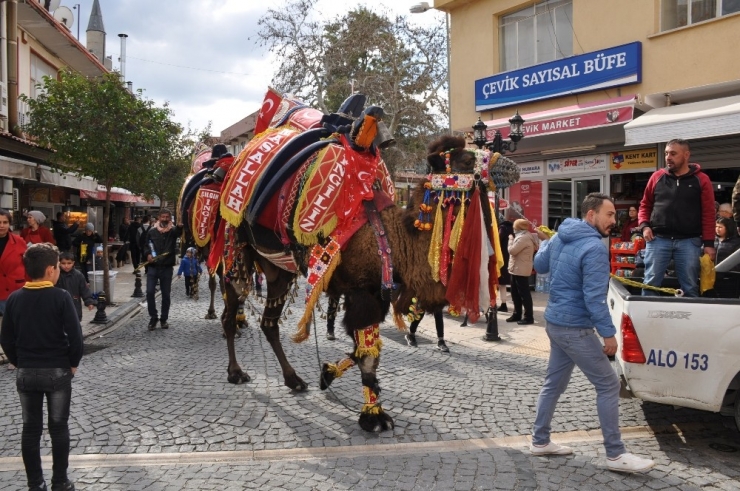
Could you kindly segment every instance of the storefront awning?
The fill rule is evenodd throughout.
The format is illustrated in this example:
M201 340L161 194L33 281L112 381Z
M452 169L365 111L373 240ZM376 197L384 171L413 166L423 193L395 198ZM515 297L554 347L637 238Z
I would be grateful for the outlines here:
M110 194L110 201L136 203L140 201L145 201L144 199L118 188L112 188ZM105 201L106 197L106 193L105 189L101 190L99 188L94 191L84 190L80 190L80 198L91 199L102 201Z
M0 176L36 181L36 172L37 164L13 158L2 156L0 156Z
M651 144L670 141L675 138L680 138L690 140L729 135L740 134L740 96L729 97L654 109L637 118L625 126L626 145L632 145Z
M89 177L78 177L73 174L55 171L48 167L44 166L39 166L40 174L40 182L73 189L92 191L97 191L98 185L94 179Z
M540 136L618 125L623 125L633 119L634 107L636 100L635 96L630 95L621 97L570 106L534 113L521 115L525 121L524 128L525 139ZM508 138L510 130L508 118L484 122L487 126L487 138L492 141L496 129L500 131L503 138Z

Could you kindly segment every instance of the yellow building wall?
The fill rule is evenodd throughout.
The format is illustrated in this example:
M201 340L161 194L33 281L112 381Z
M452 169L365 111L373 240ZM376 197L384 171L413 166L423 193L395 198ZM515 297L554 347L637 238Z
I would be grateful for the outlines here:
M52 54L33 37L21 29L19 29L18 55L18 68L19 72L18 76L19 94L23 94L30 95L31 85L31 53L34 52L50 65L60 69L67 65L60 59Z
M450 13L452 125L454 129L468 131L480 115L483 120L509 118L517 109L522 114L632 94L661 94L677 90L740 80L740 14L734 14L664 33L660 32L660 0L573 0L574 55L580 54L638 41L642 42L642 83L561 97L525 104L511 106L481 113L475 112L474 81L499 73L499 50L498 27L499 17L532 5L533 1L511 0L435 0L434 7Z

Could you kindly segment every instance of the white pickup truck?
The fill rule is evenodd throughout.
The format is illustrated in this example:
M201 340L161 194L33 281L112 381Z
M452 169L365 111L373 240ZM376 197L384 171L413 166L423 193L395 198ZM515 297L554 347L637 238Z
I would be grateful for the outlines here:
M640 290L626 287L615 279L611 279L607 300L614 324L617 328L618 349L614 365L625 389L633 396L648 401L734 415L736 423L740 429L740 290L740 273L718 273L715 288L723 298L704 298L650 297L640 296Z

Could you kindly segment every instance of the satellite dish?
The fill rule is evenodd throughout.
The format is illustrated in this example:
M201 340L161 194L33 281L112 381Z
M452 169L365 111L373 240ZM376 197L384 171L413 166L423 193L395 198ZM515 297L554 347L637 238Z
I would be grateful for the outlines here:
M49 6L48 10L51 12L55 11L58 7L59 8L61 0L50 0L49 2Z
M65 25L70 30L74 22L74 16L72 12L69 8L63 6L57 8L54 12L53 17L59 22Z

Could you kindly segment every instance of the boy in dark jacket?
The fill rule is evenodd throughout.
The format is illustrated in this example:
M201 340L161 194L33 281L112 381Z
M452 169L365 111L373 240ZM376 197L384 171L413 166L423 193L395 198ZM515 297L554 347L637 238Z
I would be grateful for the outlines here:
M74 255L69 252L64 252L60 254L60 263L61 271L56 286L65 290L69 293L73 300L78 317L81 322L82 318L82 302L87 306L89 310L92 310L96 302L92 297L92 293L88 287L83 274L75 268L75 264Z
M32 280L21 289L12 293L8 299L0 333L0 344L10 362L17 366L17 389L20 399L23 417L21 447L28 485L31 490L46 490L40 453L40 442L43 429L43 404L46 397L49 432L52 444L53 469L52 490L73 491L75 486L68 480L67 473L70 448L69 418L72 387L71 383L83 354L83 342L81 329L70 294L54 286L60 274L58 249L48 244L35 244L28 248L23 259L26 272Z
M197 282L198 276L203 272L196 256L196 250L193 246L186 250L185 256L181 258L180 266L177 274L178 280L184 273L185 281L186 295L191 298L193 294L193 286L194 282Z

